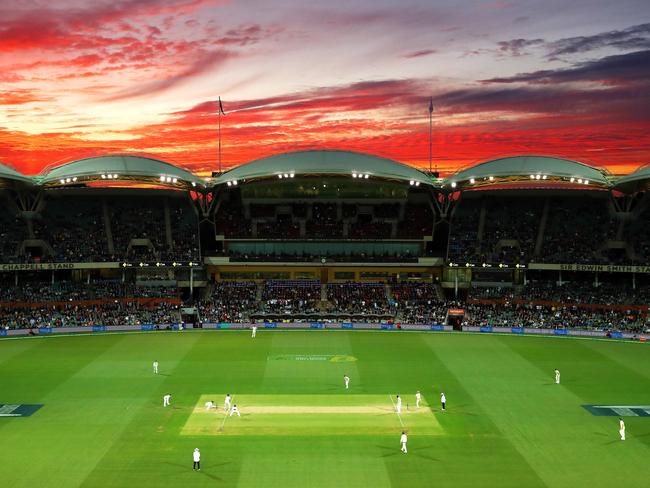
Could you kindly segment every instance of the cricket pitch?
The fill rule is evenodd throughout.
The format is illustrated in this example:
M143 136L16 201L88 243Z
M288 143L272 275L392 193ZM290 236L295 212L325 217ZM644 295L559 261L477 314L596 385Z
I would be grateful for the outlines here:
M388 394L378 395L233 395L233 403L237 404L242 416L228 416L222 407L225 394L202 394L181 431L181 435L233 435L238 436L280 435L287 436L316 435L326 436L339 435L394 435L404 430L409 433L421 435L442 435L443 431L434 413L424 400L416 410L414 403L408 405L404 402L399 417ZM218 405L216 409L205 409L205 403L211 399Z

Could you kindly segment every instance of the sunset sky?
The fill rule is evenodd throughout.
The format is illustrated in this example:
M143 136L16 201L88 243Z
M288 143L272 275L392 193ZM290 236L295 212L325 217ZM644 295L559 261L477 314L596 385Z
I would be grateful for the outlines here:
M451 0L266 0L0 0L0 161L30 175L49 165L92 155L120 152L146 153L203 174L217 169L217 96L221 96L226 115L222 116L223 168L279 152L310 148L334 148L367 152L428 168L429 97L433 96L433 161L444 174L469 164L504 155L530 153L562 156L606 167L613 173L625 173L650 162L650 3L646 0L455 1Z

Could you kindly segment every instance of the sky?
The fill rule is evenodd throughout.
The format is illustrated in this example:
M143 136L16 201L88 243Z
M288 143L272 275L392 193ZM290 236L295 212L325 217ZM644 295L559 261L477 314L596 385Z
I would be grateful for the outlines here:
M84 157L121 152L148 154L206 176L218 169L218 96L222 99L221 133L223 169L284 151L326 148L359 151L386 157L425 169L429 167L429 103L432 98L432 165L444 175L471 164L506 155L537 154L560 156L604 167L614 174L625 174L650 161L650 3L646 0L453 1L449 0L245 0L0 0L0 161L27 174L37 174L48 167Z

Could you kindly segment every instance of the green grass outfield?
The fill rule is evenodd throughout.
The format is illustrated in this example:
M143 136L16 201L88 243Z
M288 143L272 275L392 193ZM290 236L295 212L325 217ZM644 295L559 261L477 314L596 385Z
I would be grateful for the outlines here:
M637 343L519 336L387 331L260 331L254 341L246 331L194 331L12 339L0 340L0 404L44 404L30 417L0 417L0 487L141 487L447 487L645 487L650 485L650 417L626 417L627 441L618 440L618 417L594 416L581 405L650 405L650 345ZM225 392L231 393L243 416L224 418L222 411L206 412L203 403L211 398L221 408ZM191 471L193 448L202 449L202 471ZM409 431L409 454L398 451L401 428ZM403 396L403 413L399 419L392 410L391 395ZM415 391L419 389L427 402L415 413ZM447 394L448 412L439 411L439 390ZM553 368L562 371L562 385L553 384ZM162 408L162 395L172 393L172 407ZM152 360L160 361L160 375L152 374ZM343 374L351 377L350 390L343 388Z

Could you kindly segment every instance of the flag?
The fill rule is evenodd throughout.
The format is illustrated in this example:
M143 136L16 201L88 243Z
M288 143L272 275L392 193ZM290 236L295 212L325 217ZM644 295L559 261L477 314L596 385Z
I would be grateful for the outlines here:
M219 108L219 113L225 115L226 115L223 109L223 107L222 102L220 97L218 98Z
M429 108L429 112L431 115L434 109L433 104L433 100L431 96L430 99Z

